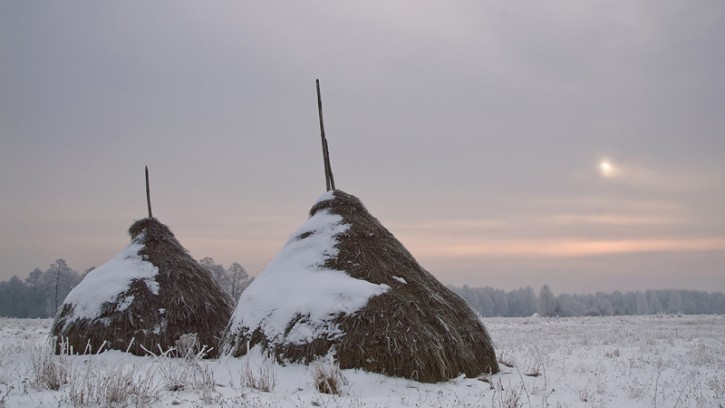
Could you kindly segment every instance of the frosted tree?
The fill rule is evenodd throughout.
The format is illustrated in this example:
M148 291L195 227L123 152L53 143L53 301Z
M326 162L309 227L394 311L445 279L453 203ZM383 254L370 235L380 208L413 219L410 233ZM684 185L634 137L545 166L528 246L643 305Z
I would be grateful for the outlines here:
M674 290L669 294L668 305L668 312L675 314L682 313L684 309L684 306L681 295L679 291Z
M507 293L509 316L530 316L537 312L537 305L535 292L531 287L521 288Z
M46 290L47 306L47 311L49 316L54 316L59 306L61 305L72 288L80 282L81 278L80 274L69 267L64 259L57 259L44 273L41 279L42 283Z
M28 306L27 294L29 290L23 281L18 276L13 276L8 282L0 282L0 316L9 316L28 317Z
M626 308L625 301L625 297L622 292L617 290L612 293L609 297L613 310L613 314L626 314L625 310Z
M244 290L249 286L253 280L253 278L249 276L247 272L243 266L237 262L235 262L229 267L228 272L229 278L231 283L230 294L233 300L236 301Z
M650 313L649 308L649 303L644 293L638 291L636 295L636 311L638 315L646 315Z
M231 285L229 277L223 265L216 263L213 258L209 257L204 257L198 262L204 269L208 270L219 286L228 292Z
M480 289L477 293L477 297L479 308L480 306L479 313L483 316L489 316L489 317L494 315L493 308L493 301L490 295L486 292Z
M25 283L29 289L29 299L27 300L30 304L30 311L28 317L32 317L37 318L46 316L46 304L45 300L46 292L43 286L43 271L36 267L28 276L25 280Z
M598 300L598 310L600 315L605 316L611 316L613 313L613 308L612 304L610 300L606 298L602 298Z
M539 292L538 303L537 311L540 316L552 316L556 315L557 309L557 302L556 298L548 285L545 284Z
M656 314L661 312L662 311L662 307L657 292L653 290L648 290L647 293L647 297L649 301L649 312L652 314Z
M494 316L508 316L509 307L508 302L508 298L506 292L502 290L496 289L492 297L494 309Z
M204 257L198 262L204 269L208 270L221 289L230 296L233 301L237 300L241 294L249 285L253 281L253 277L250 277L242 265L235 261L227 270L223 265L215 263L214 258L208 257Z
M583 307L578 300L571 295L566 293L560 293L557 298L558 312L560 316L577 316L583 314ZM537 313L538 311L538 303L537 305Z

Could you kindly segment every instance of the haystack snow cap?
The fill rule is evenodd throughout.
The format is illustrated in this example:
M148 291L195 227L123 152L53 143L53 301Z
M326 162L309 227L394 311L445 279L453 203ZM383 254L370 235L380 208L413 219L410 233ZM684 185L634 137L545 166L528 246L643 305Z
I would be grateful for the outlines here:
M80 319L98 319L102 313L102 306L106 303L117 303L117 311L124 311L133 301L133 295L125 295L133 281L143 281L151 293L158 296L159 290L159 284L155 279L158 273L158 268L151 263L143 259L139 252L144 249L144 233L141 233L125 248L108 262L90 271L84 278L82 282L71 291L65 299L64 304L74 306L70 314L65 321L66 326ZM125 296L125 299L119 299L119 296Z
M259 328L272 343L306 344L321 336L332 339L344 334L332 321L340 314L351 314L363 308L371 297L384 293L391 288L384 284L374 284L364 280L351 277L346 272L325 267L326 260L338 256L337 236L348 230L350 226L343 223L343 218L325 209L315 213L294 233L283 248L245 291L239 299L229 329L232 334L244 329L250 333ZM317 202L334 199L331 191L323 194Z

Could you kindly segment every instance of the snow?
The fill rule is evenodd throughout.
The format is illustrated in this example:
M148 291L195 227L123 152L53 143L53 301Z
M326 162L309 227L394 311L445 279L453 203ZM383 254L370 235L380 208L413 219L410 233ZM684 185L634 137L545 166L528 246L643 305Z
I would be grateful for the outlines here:
M315 205L325 201L329 201L335 198L334 194L334 190L330 190L321 195L315 203Z
M380 285L351 277L344 271L329 269L324 266L326 260L337 255L337 236L349 229L349 225L343 223L342 217L324 209L315 213L298 229L270 263L243 293L238 302L232 317L231 333L236 334L241 328L252 332L259 327L272 343L285 342L304 344L320 336L333 338L343 333L330 321L340 313L350 314L365 306L370 298L383 293L391 288L385 284ZM318 202L333 199L332 193L328 191ZM288 325L296 320L294 327L285 335Z
M255 349L245 357L202 361L153 357L139 357L116 351L87 356L57 356L44 346L52 319L0 319L0 407L69 407L77 396L118 395L96 391L120 386L125 403L115 402L114 406L186 407L217 406L304 407L314 406L333 407L515 407L529 408L620 407L625 408L664 407L725 407L725 316L651 316L552 318L491 318L484 321L496 346L498 359L513 366L501 365L501 373L493 375L488 382L463 377L437 384L426 384L354 370L340 370L346 381L340 396L321 394L314 387L311 367L295 364L280 366ZM51 363L51 367L68 369L68 381L53 391L38 385L38 372L35 368L38 355ZM268 393L244 385L250 375L260 381L266 373L276 379ZM109 401L97 402L91 406L111 406ZM503 404L507 399L518 403Z
M109 302L113 303L119 301L117 310L122 311L129 307L133 301L134 296L129 296L119 299L119 295L127 291L133 281L142 280L153 294L159 294L159 285L155 278L159 269L149 262L143 259L139 253L144 247L143 243L144 233L140 233L126 248L106 263L89 272L84 278L68 295L64 301L64 305L74 305L73 311L65 322L66 326L74 321L81 319L94 319L100 317L102 304Z

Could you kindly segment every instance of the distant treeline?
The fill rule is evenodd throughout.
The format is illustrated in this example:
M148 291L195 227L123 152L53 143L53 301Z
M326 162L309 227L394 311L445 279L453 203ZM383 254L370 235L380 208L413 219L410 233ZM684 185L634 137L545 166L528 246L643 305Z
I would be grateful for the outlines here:
M474 288L465 285L462 287L448 286L468 302L473 309L483 316L488 317L500 316L507 317L531 316L535 314L542 316L600 316L623 315L676 314L725 314L725 294L718 292L709 292L690 290L664 290L598 292L594 294L569 294L563 293L555 296L548 285L544 285L537 295L531 287L522 288L508 292L490 287Z
M490 287L474 288L465 285L461 287L448 286L463 298L479 314L486 317L516 317L537 315L544 316L589 316L671 314L725 314L725 294L718 292L709 292L689 290L655 290L584 294L560 294L556 297L548 285L543 285L538 294L530 287L507 291ZM41 318L54 317L57 310L68 294L93 267L81 274L68 266L65 260L59 258L44 271L38 268L29 273L24 280L15 275L8 281L0 281L0 316L27 318ZM198 261L211 274L232 299L236 300L253 279L239 263L234 261L227 269L208 256Z
M38 268L29 273L24 280L15 275L8 281L0 281L0 316L26 318L41 318L54 317L58 308L63 302L68 293L81 281L84 275L96 268L91 268L82 273L74 270L62 259L58 259L44 271ZM254 278L249 276L244 268L238 262L234 262L227 268L220 264L216 264L212 258L207 257L198 261L214 278L232 299L236 300L243 290L251 283Z

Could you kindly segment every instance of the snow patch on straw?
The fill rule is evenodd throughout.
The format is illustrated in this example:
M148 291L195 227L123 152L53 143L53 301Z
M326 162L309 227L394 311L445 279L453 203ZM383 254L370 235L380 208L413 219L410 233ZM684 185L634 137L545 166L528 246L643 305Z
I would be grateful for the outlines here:
M149 262L143 259L139 252L144 249L143 241L145 233L141 233L125 248L108 262L88 273L81 282L68 294L63 305L73 305L73 310L66 321L66 325L80 319L98 319L102 312L102 306L106 303L118 303L118 310L122 311L129 307L133 300L133 296L126 296L126 292L134 281L143 281L151 293L158 296L159 290L159 284L155 279L158 273L158 268Z
M321 209L309 218L295 233L270 263L243 293L233 314L230 329L236 335L244 329L252 332L259 328L272 343L288 342L295 344L305 344L319 337L334 338L344 334L332 320L341 313L351 314L365 306L370 298L388 291L390 287L384 284L376 284L349 276L346 272L325 267L325 261L338 255L337 236L350 228L340 215L334 214L327 209ZM332 193L328 191L317 202L333 199ZM292 322L291 330L287 331Z

